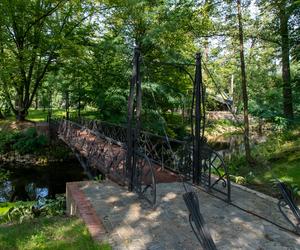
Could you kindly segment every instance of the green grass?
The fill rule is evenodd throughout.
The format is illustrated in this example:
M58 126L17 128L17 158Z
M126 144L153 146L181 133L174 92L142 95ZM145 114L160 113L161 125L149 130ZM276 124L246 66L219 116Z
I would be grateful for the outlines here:
M38 110L32 109L31 110L30 108L29 113L26 119L31 120L29 121L39 122L46 121L48 113L48 110L44 111L41 109L36 109ZM90 119L94 119L99 118L99 113L98 111L90 110L82 110L81 113L82 116L87 118ZM66 116L65 110L61 109L53 109L52 112L52 117L62 117ZM70 110L70 115L72 116L76 116L77 112L77 110Z
M40 250L38 249L65 250L69 249L72 250L109 250L112 248L107 244L103 244L101 245L93 241L87 229L81 220L76 218L60 217L55 217L47 218L43 217L43 218L34 219L20 224L6 225L0 225L0 249L3 250Z
M35 122L42 122L47 120L48 112L48 110L39 109L35 110L36 109L30 109L26 118L28 120ZM87 109L88 110L82 110L80 115L89 119L97 119L101 118L99 112L95 110L91 110ZM66 115L65 110L63 109L53 109L52 112L52 117L65 117ZM12 122L15 121L15 116L12 115L7 117L3 120L0 120L0 126L2 127L6 125L8 125ZM77 110L70 110L70 116L76 116L77 114Z
M300 188L300 130L299 126L281 133L272 134L265 143L262 143L256 146L252 150L252 155L257 160L257 164L253 166L247 166L244 156L234 156L228 164L230 168L230 173L237 176L242 176L246 178L248 184L253 185L257 188L270 194L278 192L273 187L274 179L280 179L291 186L296 185Z
M30 109L27 117L25 118L31 121L38 122L46 121L48 113L48 110L43 111L42 109L36 109L38 110L32 109ZM52 116L55 117L61 117L65 116L65 111L61 109L53 109L52 112ZM71 114L75 112L76 111L72 111Z
M285 182L292 184L297 184L300 188L300 139L296 139L296 136L295 139L291 141L290 140L283 142L273 154L272 152L268 160L270 164L270 170L269 168L262 172L262 176L261 177L262 181L268 181L275 177L280 179Z

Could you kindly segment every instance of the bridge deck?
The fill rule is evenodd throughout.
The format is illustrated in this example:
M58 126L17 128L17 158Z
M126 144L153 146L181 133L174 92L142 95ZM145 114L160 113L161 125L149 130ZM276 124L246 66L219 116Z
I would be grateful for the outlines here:
M107 232L101 239L110 242L114 249L150 250L167 249L202 249L191 230L188 220L187 209L182 198L184 191L181 183L157 184L158 199L156 209L151 209L146 201L137 198L137 194L129 192L125 189L109 181L105 181L101 183L93 182L82 183L80 190L90 202L98 217L102 222ZM300 249L300 238L293 234L282 230L269 222L226 203L196 188L199 198L201 211L207 223L218 249L276 249L280 250L287 249ZM248 191L235 186L232 191L234 203L284 226L290 227L282 217L273 199L269 197Z
M70 137L66 134L60 135L60 139L61 139L81 156L85 157L87 159L90 166L97 169L104 174L109 178L121 184L118 179L119 175L118 177L114 172L123 171L125 161L126 153L126 149L122 147L120 142L112 142L110 138L102 138L96 132L78 127L79 128L74 128L72 133L76 136L70 136ZM173 172L161 167L160 165L153 163L152 165L156 178L156 183L165 183L179 181L179 176ZM146 168L144 171L147 171L147 165Z

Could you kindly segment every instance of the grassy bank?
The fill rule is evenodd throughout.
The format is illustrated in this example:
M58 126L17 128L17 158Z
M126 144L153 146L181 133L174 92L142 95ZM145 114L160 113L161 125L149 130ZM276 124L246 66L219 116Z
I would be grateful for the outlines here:
M60 216L61 217L42 218L38 218L18 224L4 225L0 225L0 250L15 250L17 249L22 250L41 249L62 250L66 249L75 250L97 250L108 250L112 248L107 244L99 245L92 240L87 229L81 219L64 217Z
M252 155L256 161L256 164L252 166L248 166L244 156L240 155L233 156L228 163L230 169L230 173L236 176L241 176L245 179L239 179L245 184L268 193L273 194L278 192L274 186L276 179L278 179L290 185L294 190L295 195L300 189L300 126L295 126L294 128L281 132L274 133L268 137L266 142L256 145L252 150Z

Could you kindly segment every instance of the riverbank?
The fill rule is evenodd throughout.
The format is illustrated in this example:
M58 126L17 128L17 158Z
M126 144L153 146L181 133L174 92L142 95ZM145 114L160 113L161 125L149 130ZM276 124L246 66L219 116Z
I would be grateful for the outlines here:
M20 123L7 121L0 121L0 249L14 250L15 249L37 249L41 248L58 249L88 249L107 250L112 248L107 244L98 244L93 241L83 222L79 219L65 216L65 188L66 182L75 181L79 181L87 179L84 172L74 155L63 143L51 139L44 123L36 123L28 122Z
M233 153L229 157L225 157L226 162L233 177L238 180L238 183L276 197L279 197L279 192L275 185L278 180L285 182L291 189L295 196L300 197L300 130L300 126L294 126L294 127L281 131L275 131L267 137L265 141L252 145L252 156L255 160L255 164L249 165L246 161L243 151Z

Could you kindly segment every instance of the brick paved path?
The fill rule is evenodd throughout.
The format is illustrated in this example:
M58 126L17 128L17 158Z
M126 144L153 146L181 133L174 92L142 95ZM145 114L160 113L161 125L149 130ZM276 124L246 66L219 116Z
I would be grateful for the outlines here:
M183 189L181 183L163 183L157 185L158 197L158 206L154 209L150 208L146 201L140 200L136 194L132 193L109 181L105 181L101 183L92 182L86 183L80 188L91 203L101 221L108 232L104 238L116 249L145 250L143 249L155 250L164 249L168 250L175 249L202 249L191 230L188 221L187 209L182 199ZM300 237L282 230L266 221L252 215L232 206L202 191L197 189L201 210L218 249L264 249L269 250L300 249ZM233 186L233 198L235 203L288 227L286 223L282 218L272 198L260 197L256 194Z

